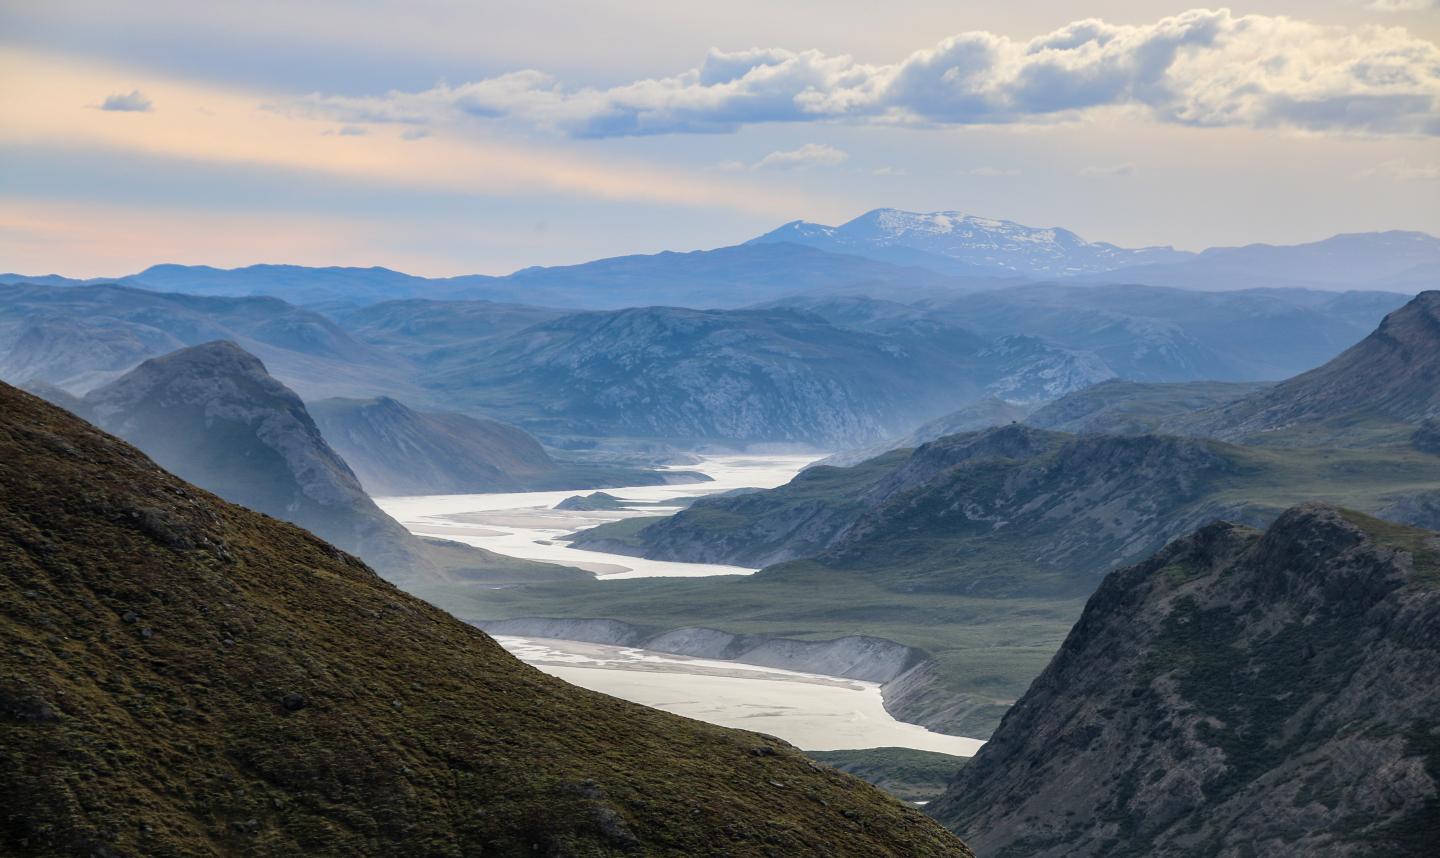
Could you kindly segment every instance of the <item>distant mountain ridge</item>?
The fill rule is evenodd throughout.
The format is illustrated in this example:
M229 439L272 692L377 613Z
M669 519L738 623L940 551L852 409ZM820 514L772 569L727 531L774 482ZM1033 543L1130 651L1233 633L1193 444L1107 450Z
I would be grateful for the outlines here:
M661 304L701 308L739 308L807 289L882 284L892 287L969 288L964 283L927 268L894 264L868 258L795 245L764 244L723 247L710 250L617 256L572 265L528 267L502 277L476 274L432 279L380 267L314 267L278 264L260 264L230 269L201 265L160 264L121 278L82 281L51 275L32 278L11 274L0 275L0 284L75 285L118 283L146 289L209 296L275 296L296 304L329 310L362 307L393 300L480 300L572 309L614 309Z
M1122 248L1112 244L1088 242L1066 229L1029 227L1011 221L975 216L956 211L921 213L881 207L836 227L795 220L746 243L753 244L789 242L839 253L848 253L899 264L919 265L947 273L969 275L1019 275L1044 278L1114 270L1137 265L1181 262L1195 255L1168 247Z
M1160 286L1221 291L1261 288L1369 289L1412 294L1440 283L1440 238L1419 232L1394 230L1382 232L1342 234L1318 241L1286 246L1263 244L1210 248L1187 260L1169 263L1143 263L1108 274L1088 274L1079 279L1091 282L1132 282Z
M1267 443L1295 443L1307 441L1361 445L1379 440L1399 440L1409 436L1424 420L1440 417L1440 291L1426 291L1386 317L1373 333L1326 364L1269 388L1212 409L1174 418L1173 427L1194 434Z
M814 290L902 293L963 292L1041 281L1138 284L1208 291L1299 287L1329 290L1379 290L1410 294L1435 285L1440 275L1440 238L1413 231L1354 233L1293 245L1256 244L1209 248L1197 253L1161 246L1133 248L1086 240L1066 228L1035 228L1012 221L954 211L921 213L881 207L834 227L797 219L740 244L704 250L622 255L575 264L527 267L505 275L465 274L448 277L423 277L386 268L263 264L226 269L203 265L160 264L122 277L77 279L56 275L0 274L0 284L77 285L121 283L142 288L214 296L272 295L300 305L328 310L351 309L392 300L485 300L572 309L613 309L657 304L699 309L744 307Z
M269 296L217 297L157 292L113 284L66 287L20 285L0 287L0 375L13 382L43 381L80 394L112 379L145 359L214 340L232 340L264 360L270 370L285 378L287 385L308 397L383 393L418 398L403 359L357 339L326 316Z

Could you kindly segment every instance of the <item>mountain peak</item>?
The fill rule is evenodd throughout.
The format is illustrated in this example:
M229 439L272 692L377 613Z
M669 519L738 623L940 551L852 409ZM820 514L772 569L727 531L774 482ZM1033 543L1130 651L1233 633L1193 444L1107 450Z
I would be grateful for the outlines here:
M833 251L909 265L917 265L952 274L995 276L1016 275L1047 277L1107 271L1135 265L1183 261L1192 255L1167 248L1125 249L1112 244L1087 242L1071 231L1055 227L1035 228L1011 221L950 210L924 213L879 207L836 227L795 220L749 243L795 242Z

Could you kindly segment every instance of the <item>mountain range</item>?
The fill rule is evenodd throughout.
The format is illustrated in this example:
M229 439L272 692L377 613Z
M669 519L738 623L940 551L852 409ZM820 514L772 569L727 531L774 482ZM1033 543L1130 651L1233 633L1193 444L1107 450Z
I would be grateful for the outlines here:
M0 284L89 285L117 282L145 289L217 296L267 295L327 310L343 310L391 300L485 300L578 309L607 309L662 304L700 309L738 308L817 289L961 293L1038 281L1165 286L1208 291L1272 288L1391 291L1408 294L1433 286L1440 275L1440 239L1422 233L1398 231L1338 235L1319 241L1286 246L1260 244L1210 248L1196 254L1167 247L1126 248L1103 242L1088 242L1067 229L1030 227L1010 221L949 211L922 213L885 208L871 211L837 227L796 220L741 244L707 250L621 256L572 265L525 268L503 276L472 274L430 279L379 267L312 267L265 264L232 269L172 264L156 265L132 275L107 279L72 279L57 275L0 274Z
M0 852L20 855L625 855L970 856L968 849L923 814L769 736L712 726L577 688L520 663L485 634L383 581L361 562L301 529L224 501L163 471L138 450L35 398L0 383L0 768Z

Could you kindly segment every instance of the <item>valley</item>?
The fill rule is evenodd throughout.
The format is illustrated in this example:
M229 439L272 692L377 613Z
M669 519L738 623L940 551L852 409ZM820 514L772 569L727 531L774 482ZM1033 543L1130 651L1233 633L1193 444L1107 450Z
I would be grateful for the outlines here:
M876 653L837 660L835 652L739 653L725 660L698 658L675 651L725 653L735 641L698 640L695 634L652 640L669 651L646 649L638 630L603 621L501 622L487 608L488 596L528 590L530 585L521 580L477 593L474 587L420 587L418 591L453 613L495 633L497 641L522 660L577 685L720 725L742 727L776 735L808 750L902 747L968 757L980 741L943 734L897 720L882 704L882 681L893 679L909 667L907 656ZM553 509L569 495L558 492L376 498L379 506L418 536L437 536L522 560L561 564L593 573L600 586L639 579L687 579L754 574L755 568L647 559L571 548L562 537L597 524L677 511L666 501L783 484L817 457L769 455L722 456L702 455L688 468L708 475L713 481L694 485L628 487L608 491L634 504L658 504L638 511L573 511ZM726 625L726 618L717 616L699 625ZM756 664L757 659L790 665L797 669ZM575 634L580 640L555 639L562 634ZM885 659L903 659L887 667Z

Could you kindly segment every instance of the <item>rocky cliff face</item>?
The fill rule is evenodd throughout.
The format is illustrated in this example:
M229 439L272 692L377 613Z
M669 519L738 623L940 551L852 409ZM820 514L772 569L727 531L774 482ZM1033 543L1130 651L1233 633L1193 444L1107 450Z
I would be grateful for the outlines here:
M1330 507L1302 506L1287 512L1265 533L1222 522L1175 542L1147 562L1107 577L1057 655L931 812L989 856L1258 856L1431 855L1440 832L1440 686L1434 666L1440 654L1440 537Z
M968 848L921 813L766 736L707 725L576 688L522 665L479 631L382 581L362 563L296 527L236 506L169 475L132 447L54 407L0 383L0 772L0 854L33 856L224 855L765 856L970 856Z
M262 362L231 342L217 341L151 359L115 381L86 395L84 405L97 424L140 447L166 468L237 503L298 524L363 557L390 576L424 575L434 572L418 541L374 505L345 462L326 442L298 396L268 374Z

